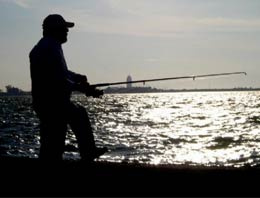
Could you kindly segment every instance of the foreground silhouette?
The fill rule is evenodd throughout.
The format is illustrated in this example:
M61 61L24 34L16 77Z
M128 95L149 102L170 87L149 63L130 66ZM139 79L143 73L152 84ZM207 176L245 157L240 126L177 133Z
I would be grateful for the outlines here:
M43 196L62 196L66 197L70 196L111 197L133 197L146 196L153 197L157 196L178 197L191 197L232 196L240 197L246 195L258 197L260 193L259 184L255 179L260 177L260 171L259 167L233 167L200 165L196 166L184 165L152 165L137 163L123 163L101 162L85 163L81 161L75 161L64 160L59 163L49 166L37 159L17 157L0 157L0 170L2 170L0 184L0 196L28 196L32 197Z
M61 45L67 41L68 28L72 28L74 23L65 21L63 17L57 14L53 14L46 17L43 22L43 36L30 53L30 67L32 86L33 107L40 121L40 159L50 161L57 161L62 160L62 156L64 151L66 134L67 132L67 125L69 125L75 134L77 140L81 158L86 161L92 161L106 152L107 148L97 148L95 144L93 133L87 112L84 107L73 103L70 99L72 91L79 91L86 94L88 96L99 96L103 94L99 91L92 88L87 81L87 77L85 75L77 74L68 70Z

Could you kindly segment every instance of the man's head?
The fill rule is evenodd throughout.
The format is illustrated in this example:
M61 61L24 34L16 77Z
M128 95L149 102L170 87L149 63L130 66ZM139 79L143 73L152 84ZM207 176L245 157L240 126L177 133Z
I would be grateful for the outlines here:
M50 15L49 15L44 19L42 27L43 27L43 36L49 36L55 38L58 42L62 43L61 44L66 42L67 40L67 34L69 30L68 28L70 28L74 27L74 23L65 21L65 19L60 15L56 14L52 14Z

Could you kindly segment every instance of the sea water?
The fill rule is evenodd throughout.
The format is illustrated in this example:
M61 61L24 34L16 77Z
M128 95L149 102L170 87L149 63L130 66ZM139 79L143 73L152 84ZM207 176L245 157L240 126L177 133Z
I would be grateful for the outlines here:
M248 165L252 166L260 164L260 92L248 91L241 92L195 92L128 94L106 94L101 99L87 98L83 95L73 95L72 100L82 105L88 110L96 141L98 146L107 146L110 151L98 159L99 161L120 162L133 162L155 164L176 164L216 166L234 166L238 167ZM25 156L33 158L38 157L39 149L39 122L31 107L31 96L1 96L0 101L0 156ZM73 133L69 128L67 136L66 143L71 149L65 151L64 158L73 159L79 159L76 140Z

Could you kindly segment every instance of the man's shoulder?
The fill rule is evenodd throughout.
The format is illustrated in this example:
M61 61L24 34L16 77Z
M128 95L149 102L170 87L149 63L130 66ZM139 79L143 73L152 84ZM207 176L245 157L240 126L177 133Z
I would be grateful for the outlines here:
M31 54L39 53L42 54L40 53L48 54L55 53L56 55L56 52L60 50L60 48L59 44L52 39L46 38L44 37L40 39L38 43L34 46L30 53Z
M56 50L55 49L59 50L61 47L59 43L58 45L58 42L53 39L47 37L43 37L42 40L41 38L37 45L37 47L42 48L52 49Z

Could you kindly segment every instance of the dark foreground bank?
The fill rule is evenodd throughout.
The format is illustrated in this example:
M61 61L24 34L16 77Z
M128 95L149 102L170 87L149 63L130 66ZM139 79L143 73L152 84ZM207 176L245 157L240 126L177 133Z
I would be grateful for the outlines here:
M64 161L58 164L49 164L43 163L36 159L23 158L0 157L1 182L0 187L0 196L76 196L80 195L87 196L180 196L227 196L260 195L259 185L260 173L260 168L254 167L235 168L215 167L196 167L177 165L158 165L160 166L120 163L96 162L89 164L78 161Z

